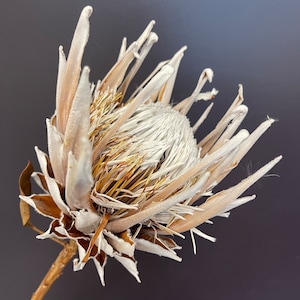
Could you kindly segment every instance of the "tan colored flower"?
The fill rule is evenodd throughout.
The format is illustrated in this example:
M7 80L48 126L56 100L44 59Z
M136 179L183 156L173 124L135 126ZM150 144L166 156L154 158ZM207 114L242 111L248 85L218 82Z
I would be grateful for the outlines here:
M243 103L242 86L239 87L238 95L224 116L215 127L204 139L197 143L194 134L212 108L211 103L192 127L186 115L196 101L212 99L217 93L216 89L206 92L201 92L205 83L212 80L213 72L209 68L203 71L192 95L173 106L170 102L177 72L185 47L179 50L170 60L161 63L129 98L125 91L158 37L152 30L154 22L150 23L140 37L128 47L124 38L117 62L103 80L94 85L89 82L89 67L84 67L81 72L81 61L89 34L89 18L92 12L92 7L85 7L82 12L73 39L67 60L61 46L59 50L59 62L55 114L47 122L49 157L36 147L36 152L42 172L33 172L30 163L20 176L21 200L52 220L48 230L37 237L41 239L50 238L76 241L79 257L74 260L74 270L81 270L87 261L93 259L103 285L104 283L104 267L108 256L116 258L139 281L134 252L140 250L181 261L174 250L179 248L173 240L173 236L182 236L183 232L190 231L194 242L193 233L214 241L196 227L216 216L228 216L228 211L253 199L255 195L239 197L255 182L269 171L282 157L276 158L235 186L215 193L216 186L240 161L261 135L269 128L273 121L270 117L251 133L244 129L236 132L247 113L247 108ZM30 176L42 188L43 194L32 194L30 190Z

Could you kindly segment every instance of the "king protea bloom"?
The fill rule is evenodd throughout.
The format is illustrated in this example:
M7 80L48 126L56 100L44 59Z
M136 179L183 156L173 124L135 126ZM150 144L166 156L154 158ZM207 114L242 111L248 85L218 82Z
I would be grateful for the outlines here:
M35 147L41 172L34 172L30 163L20 176L21 205L28 204L41 214L51 219L49 229L36 238L72 241L78 251L78 258L74 259L74 271L81 270L89 260L94 260L101 282L104 286L104 269L108 256L116 259L140 282L135 256L135 249L182 261L175 251L180 248L173 240L174 236L183 237L182 233L190 231L194 245L194 233L214 242L214 238L203 233L196 227L216 216L228 217L230 210L255 198L255 195L245 196L243 192L270 170L282 157L276 158L236 185L217 192L217 185L236 167L247 152L275 120L268 118L251 133L244 129L238 130L248 110L243 103L242 85L238 90L238 95L223 117L207 136L197 142L194 135L212 108L212 104L199 116L199 120L191 126L187 114L195 102L202 100L206 101L215 97L218 90L202 91L204 84L212 81L213 73L210 68L203 71L192 94L177 104L170 103L177 72L186 47L181 48L170 60L159 63L157 67L131 95L126 94L128 87L158 37L152 30L154 22L150 23L138 39L128 46L124 38L117 61L105 77L96 84L89 83L89 67L81 67L82 58L89 34L89 18L92 12L92 7L84 7L77 25L67 59L61 46L59 50L59 59L55 113L47 122L48 155ZM30 177L44 190L41 194L32 193L30 187ZM23 223L29 223L28 216L23 216Z

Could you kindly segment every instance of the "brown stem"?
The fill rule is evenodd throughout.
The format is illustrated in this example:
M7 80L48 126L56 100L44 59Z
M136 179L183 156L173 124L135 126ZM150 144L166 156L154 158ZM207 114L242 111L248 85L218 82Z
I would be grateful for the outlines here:
M33 294L31 300L41 300L46 294L52 285L55 281L61 274L63 270L67 264L77 252L77 245L75 241L71 240L70 242L66 244L59 254L56 259L53 263L37 289Z

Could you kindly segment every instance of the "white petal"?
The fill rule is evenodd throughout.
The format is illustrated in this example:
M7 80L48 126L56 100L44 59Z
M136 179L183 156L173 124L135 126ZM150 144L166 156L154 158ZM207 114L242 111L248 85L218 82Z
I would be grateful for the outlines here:
M139 273L137 269L137 263L130 258L128 258L118 254L115 254L114 257L117 260L129 271L129 273L133 275L139 283L141 282L139 277Z
M62 135L58 132L56 127L52 125L50 120L46 118L47 132L48 148L49 156L54 175L56 179L60 184L64 185L65 183L66 167L65 169L66 162L66 158L68 157L64 157L64 150L63 139Z
M84 248L78 243L77 242L78 249L79 259L77 258L73 260L73 270L75 271L79 271L83 269L86 263L82 261L86 254L86 252Z
M157 36L153 33L151 31L155 23L154 21L151 21L138 39L134 42L126 49L126 39L123 40L120 52L118 59L116 63L102 81L102 82L99 88L103 93L108 89L117 89L121 85L124 80L124 77L130 65L135 58L138 59L134 65L128 73L126 80L125 78L124 86L120 88L124 93L126 90L128 85L135 74L139 68L152 46L157 40ZM143 47L140 54L138 53L142 45Z
M280 161L282 157L278 156L254 173L242 181L238 184L232 187L222 191L208 198L206 202L199 206L204 211L195 211L194 216L187 215L183 222L180 220L174 223L170 227L174 230L180 232L186 231L199 225L222 212L232 203L246 190L271 169Z
M179 256L177 256L176 252L170 249L166 249L158 245L144 239L140 239L136 238L135 240L136 244L136 250L138 250L154 254L161 256L170 258L179 262L183 261L182 260Z
M33 172L31 176L31 177L37 184L45 193L49 193L48 192L44 187L40 178L40 176L45 176L39 172Z
M54 222L53 220L49 226L48 230L42 234L36 236L37 239L41 239L41 240L49 238L54 238L63 239L67 238L66 234L65 237L58 236L54 233L56 232L51 232L52 230L52 223ZM57 228L56 226L55 231Z
M19 198L28 204L38 212L40 213L39 209L38 211L35 204L33 200L32 201L32 196L34 196L34 194L29 196L19 195Z
M64 138L64 150L66 154L72 151L77 159L82 151L81 147L82 145L81 140L84 138L88 138L88 134L90 125L90 106L92 98L91 91L91 85L89 81L89 73L90 71L88 67L85 67L82 72L79 84L75 95L69 115L66 127Z
M244 105L240 105L236 108L235 108L229 116L230 122L228 126L227 127L210 150L210 152L211 152L220 147L228 140L231 138L246 116L248 112L248 107Z
M204 233L198 229L196 228L192 228L191 230L190 228L190 233L193 247L193 251L196 256L197 249L196 244L196 243L194 235L194 233L201 237L206 239L212 242L215 242L216 240L216 238L210 236Z
M127 39L125 36L122 40L122 42L121 47L119 52L118 61L121 60L126 51L127 45Z
M158 100L159 101L165 105L169 104L172 94L178 70L181 60L184 54L184 52L187 48L188 47L184 46L176 53L175 54L168 64L169 65L173 68L174 68L174 72L165 84L163 88L161 89Z
M132 257L134 256L135 244L131 244L123 239L118 237L110 232L106 230L104 230L104 235L105 235L108 242L116 251L122 254L126 254L127 256Z
M203 122L204 122L207 117L213 106L213 103L211 103L202 114L197 121L193 126L193 132L195 133Z
M104 229L99 235L97 239L95 244L97 244L98 248L99 249L105 252L105 254L109 255L111 257L115 256L114 255L114 251L113 247L109 244L103 234L103 232L106 230Z
M154 43L156 43L158 39L158 37L155 33L151 32L149 35L147 40L140 51L140 52L137 57L136 55L136 60L134 64L123 81L118 91L124 95L130 83L142 64L147 55L151 49Z
M46 182L49 190L49 192L52 197L54 201L61 211L67 215L70 215L70 210L61 197L60 191L56 181L48 175L46 154L44 153L36 147L35 148L36 152L41 169L45 177Z
M91 204L90 197L89 197L93 183L92 171L91 160L91 147L90 142L86 139L82 139L80 148L82 148L77 161L74 156L70 151L68 158L68 167L66 179L66 201L72 210L79 209L91 209Z
M253 196L248 196L236 199L236 200L229 204L224 208L225 209L218 214L221 214L227 212L233 209L246 203L255 199L256 197L256 195L251 195Z
M212 70L207 68L208 69L204 69L200 76L196 87L191 96L183 100L175 106L174 105L174 109L179 111L183 114L186 115L192 106L194 102L195 102L199 100L204 97L200 95L203 93L200 93L203 87L207 81L212 82L213 72ZM211 96L210 99L216 95L218 93L217 90L213 89L210 93L209 95Z
M106 264L106 258L104 263L102 267L100 263L96 258L93 258L93 260L95 264L100 280L102 285L105 286L104 273L104 268Z
M36 236L37 239L42 239L40 240L51 238L57 238L56 234L52 232L51 231L50 227L47 231L41 234Z
M200 148L201 146L203 155L205 155L211 148L220 136L224 131L228 125L236 115L232 113L236 108L240 106L243 101L243 89L241 85L239 85L238 95L237 96L229 108L213 130L198 143L198 144Z
M100 222L101 218L98 214L93 211L91 211L80 209L82 210L77 211L73 211L72 213L75 217L75 225L76 229L77 229L85 234L88 234L95 231L97 228Z
M83 9L76 27L66 64L64 68L65 68L63 79L60 79L59 88L60 93L57 96L56 112L57 122L57 127L60 132L64 133L72 103L77 88L78 80L80 75L81 67L81 62L84 50L88 40L89 34L89 18L92 12L92 7L88 6Z
M59 46L59 57L58 72L56 90L56 105L58 108L59 102L59 98L62 92L62 88L64 76L65 75L66 63L66 58L63 50L63 46Z

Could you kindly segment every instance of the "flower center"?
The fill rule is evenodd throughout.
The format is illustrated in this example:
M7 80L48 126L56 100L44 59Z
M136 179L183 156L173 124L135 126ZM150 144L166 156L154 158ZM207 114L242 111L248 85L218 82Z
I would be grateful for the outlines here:
M199 160L199 151L188 119L170 106L165 106L158 102L141 105L136 111L119 129L110 139L100 156L93 166L93 174L95 181L95 186L92 193L94 201L104 207L107 201L107 206L112 205L112 201L116 202L115 208L121 208L113 211L116 216L124 211L117 203L140 204L148 199L167 185L193 165ZM95 146L101 139L105 133L126 109L126 104L117 108L106 94L105 105L95 113L91 112L91 131L90 138ZM101 111L101 118L95 116ZM96 124L101 119L103 123ZM108 127L107 120L111 120Z

